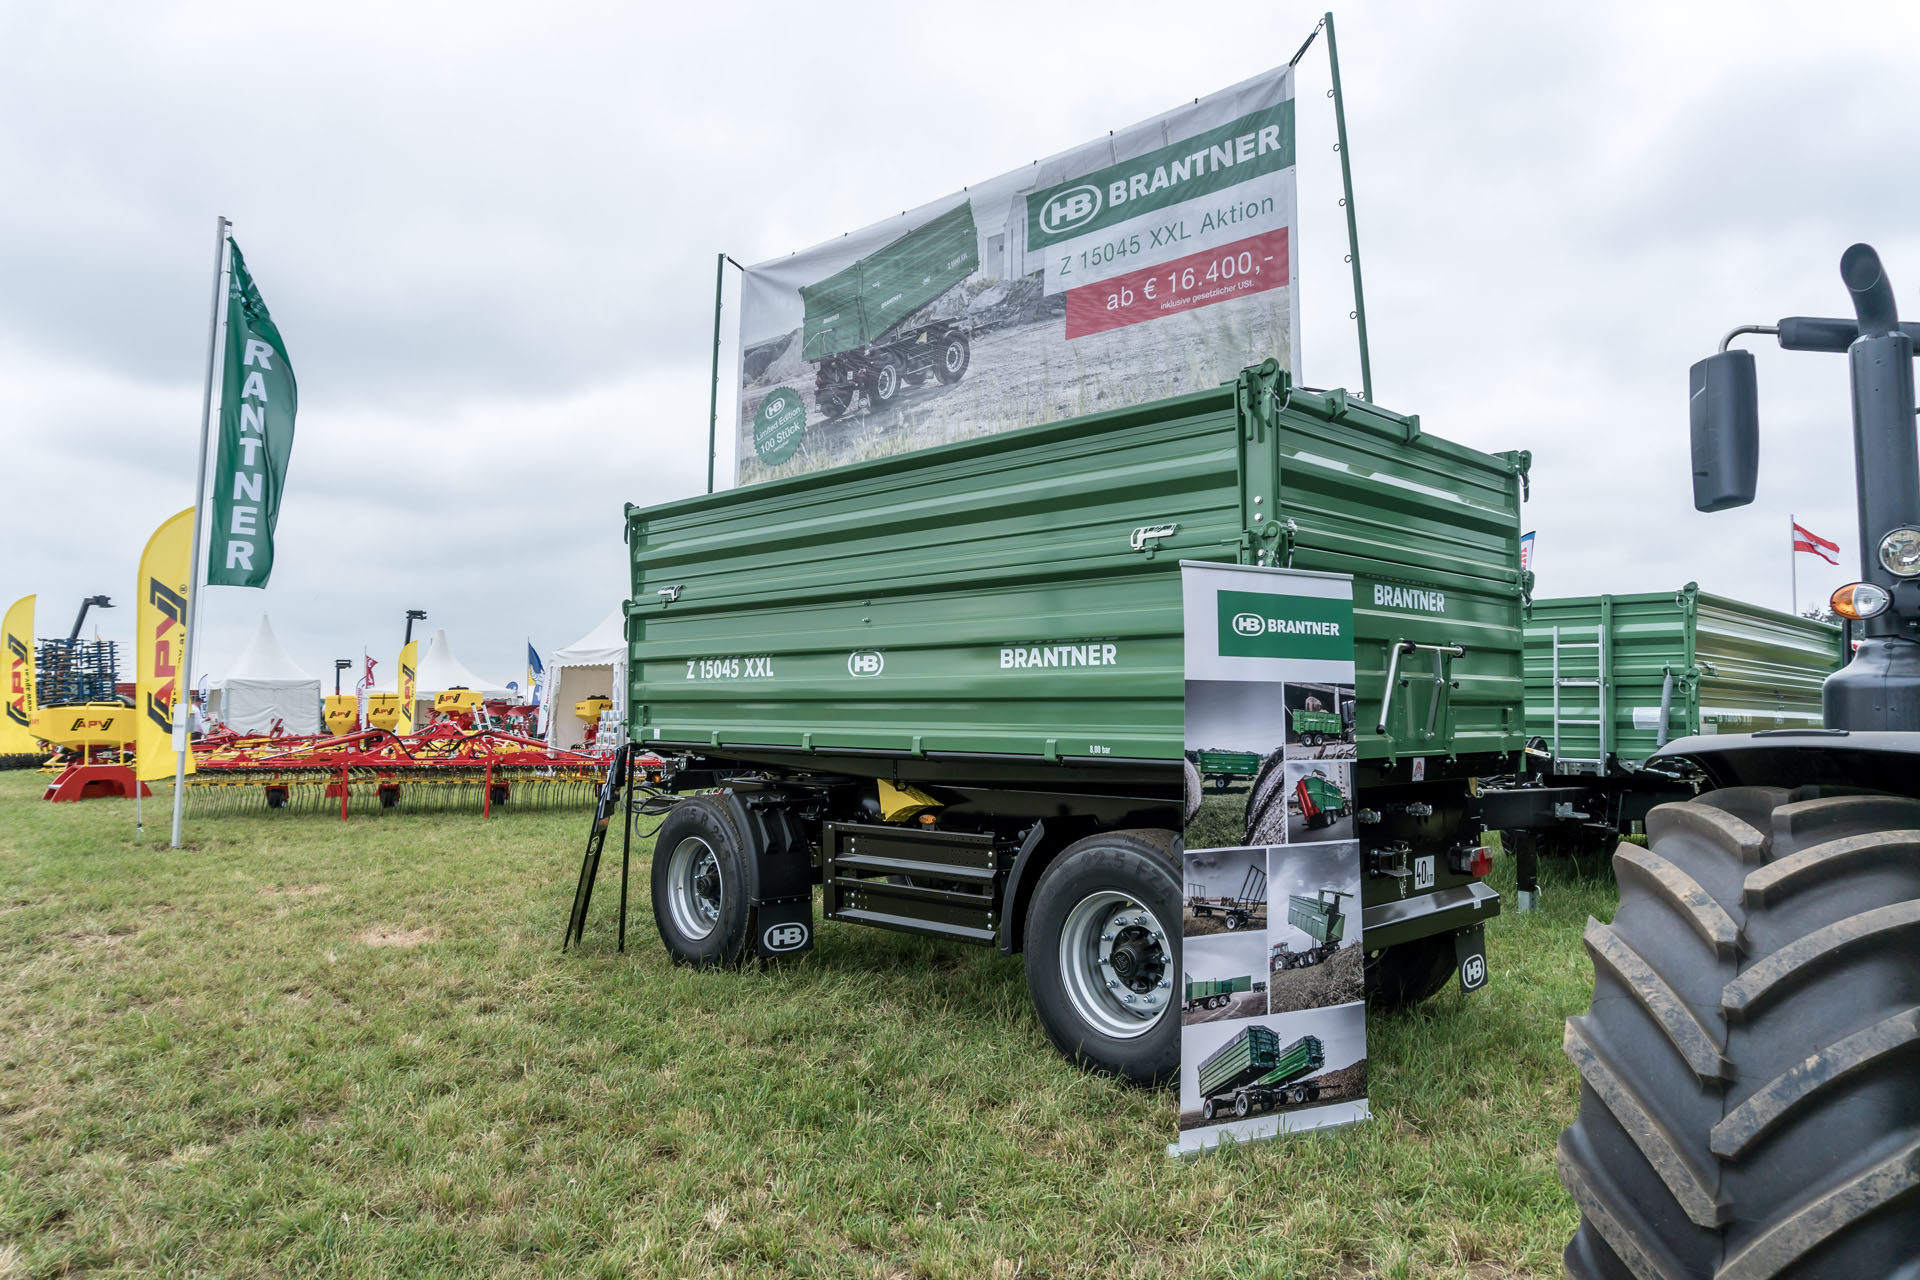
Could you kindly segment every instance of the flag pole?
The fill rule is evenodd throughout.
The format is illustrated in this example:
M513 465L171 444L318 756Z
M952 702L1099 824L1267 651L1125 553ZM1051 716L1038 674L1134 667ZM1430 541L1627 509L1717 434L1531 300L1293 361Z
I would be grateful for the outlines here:
M1797 616L1797 553L1795 546L1797 539L1797 517L1790 512L1789 556L1790 560L1790 587L1793 613Z
M189 586L185 623L185 638L181 667L185 687L191 690L195 636L200 619L204 577L201 544L218 331L229 222L223 215L216 218L215 268L211 288L211 302L196 483L196 495L190 553ZM176 763L170 846L176 849L181 845L186 762L190 748L191 694L185 699L187 715L181 715L182 699L175 700L172 716L172 732Z

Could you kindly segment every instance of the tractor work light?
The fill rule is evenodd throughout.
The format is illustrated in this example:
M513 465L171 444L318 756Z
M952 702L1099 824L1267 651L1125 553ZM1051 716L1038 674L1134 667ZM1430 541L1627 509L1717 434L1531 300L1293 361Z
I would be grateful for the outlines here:
M1909 527L1899 527L1886 534L1880 543L1879 556L1881 563L1888 571L1903 577L1910 577L1920 574L1920 530Z
M1834 592L1830 600L1830 607L1837 616L1850 620L1865 620L1883 613L1891 603L1890 594L1883 588L1871 583L1855 582L1841 587Z

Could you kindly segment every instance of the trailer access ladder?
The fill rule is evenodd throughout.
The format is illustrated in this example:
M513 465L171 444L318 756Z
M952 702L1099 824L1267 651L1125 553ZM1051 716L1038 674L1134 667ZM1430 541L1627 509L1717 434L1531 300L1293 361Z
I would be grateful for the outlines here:
M1552 751L1555 772L1605 774L1611 750L1611 654L1608 640L1611 621L1609 603L1603 601L1600 621L1593 641L1563 641L1559 625L1552 629ZM1564 713L1561 690L1568 688L1593 688L1596 719L1574 718ZM1563 755L1562 728L1593 728L1594 757ZM1592 665L1592 675L1567 675L1567 667L1583 668L1589 660ZM1584 656L1564 662L1563 654Z

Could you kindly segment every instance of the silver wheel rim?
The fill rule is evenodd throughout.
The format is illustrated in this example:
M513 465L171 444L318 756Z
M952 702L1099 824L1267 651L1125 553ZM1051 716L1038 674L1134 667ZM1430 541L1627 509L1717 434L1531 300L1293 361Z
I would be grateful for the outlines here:
M897 388L897 375L891 364L881 367L876 377L877 396L882 400L891 398Z
M670 856L667 879L669 913L677 930L690 939L705 939L717 926L724 887L717 854L706 841L695 835L680 840Z
M949 374L957 374L962 367L964 355L964 348L957 342L951 342L947 347L944 354L945 360L945 368Z
M1171 1001L1171 957L1168 933L1154 915L1135 897L1114 891L1097 891L1082 899L1068 914L1060 935L1059 958L1062 980L1070 1003L1080 1018L1102 1034L1118 1039L1134 1039L1153 1029Z

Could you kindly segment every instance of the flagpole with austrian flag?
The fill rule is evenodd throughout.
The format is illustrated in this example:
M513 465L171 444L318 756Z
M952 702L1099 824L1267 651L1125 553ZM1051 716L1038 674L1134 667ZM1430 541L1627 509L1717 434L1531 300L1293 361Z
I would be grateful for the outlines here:
M1829 564L1837 567L1840 548L1838 544L1814 534L1797 523L1797 518L1790 514L1790 576L1794 612L1797 616L1797 555L1803 553L1814 554Z

